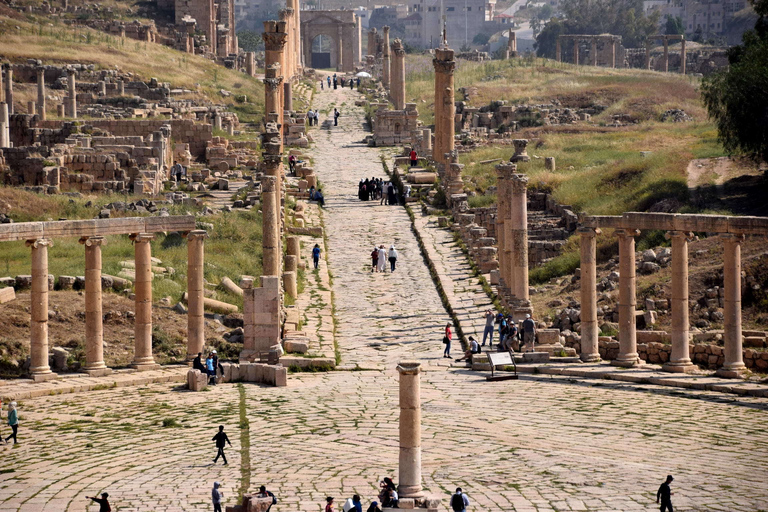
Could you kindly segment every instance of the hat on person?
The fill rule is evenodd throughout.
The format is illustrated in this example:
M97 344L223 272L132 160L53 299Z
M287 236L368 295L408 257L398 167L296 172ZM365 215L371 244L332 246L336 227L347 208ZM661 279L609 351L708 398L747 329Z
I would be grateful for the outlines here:
M214 348L211 353L216 354L217 352Z
M530 314L526 314L526 318L531 318L531 315Z
M667 481L671 481L674 480L674 479L672 475L667 475Z

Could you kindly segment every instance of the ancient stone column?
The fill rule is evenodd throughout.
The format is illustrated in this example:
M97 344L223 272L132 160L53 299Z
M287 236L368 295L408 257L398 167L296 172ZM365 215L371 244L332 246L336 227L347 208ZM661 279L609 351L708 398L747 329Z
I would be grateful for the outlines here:
M456 63L453 50L448 48L440 48L435 50L435 56L433 60L435 71L435 143L433 149L433 160L442 164L447 164L445 154L454 151L454 137L455 129L454 118L455 114L454 91L454 74Z
M8 106L8 111L9 115L14 114L13 84L12 77L13 79L13 69L9 63L5 63L3 66L3 70L5 74L4 91L5 97L5 101Z
M37 86L38 90L37 101L37 112L40 120L45 122L46 118L46 107L45 84L45 76L44 74L45 68L41 67L36 68L37 76Z
M591 40L591 45L590 50L592 62L593 67L594 66L598 66L598 58L597 45L597 41L596 37L592 37Z
M741 285L741 258L740 249L741 243L744 239L744 235L734 234L723 234L722 238L724 243L724 264L723 269L724 303L723 311L724 315L724 362L721 368L717 370L717 375L722 377L733 378L739 377L745 370L745 365L743 361L742 344Z
M262 237L263 255L262 275L269 276L280 276L279 228L279 211L276 185L277 183L277 177L268 175L261 178L261 199L263 231ZM274 162L270 165L276 165Z
M511 223L510 217L511 213L510 203L511 199L511 175L515 173L517 169L516 165L507 162L503 162L495 166L497 174L497 197L496 234L498 251L500 282L500 288L506 292L512 289L514 279L511 260L512 260L511 243L507 239L507 224Z
M691 361L689 351L689 293L688 270L688 239L692 237L692 233L677 231L672 231L667 234L672 242L672 260L671 305L672 323L670 333L672 345L670 359L662 368L666 371L681 373L692 370L694 366Z
M421 414L420 391L420 361L401 361L397 367L399 374L399 402L400 408L399 431L400 442L399 457L399 478L398 493L400 498L420 498L424 496L422 488L421 467Z
M286 250L287 254L297 257L297 264L300 260L300 241L298 236L287 236L286 239L286 246L287 244Z
M527 217L527 191L528 177L524 174L511 174L510 179L511 196L510 207L510 217L509 227L505 221L506 235L511 243L512 253L512 268L513 282L512 295L518 299L523 300L529 300Z
M663 70L664 72L668 72L669 62L669 54L668 41L667 37L664 37L663 40L664 53L663 64Z
M286 272L297 272L298 268L298 263L297 265L298 260L297 256L289 254L284 255L284 267Z
M290 297L294 299L298 297L297 286L297 273L294 271L284 271L283 274L283 280L285 293Z
M35 115L36 113L36 105L35 101L28 101L27 104L27 114L31 115Z
M85 247L85 317L86 363L84 371L93 376L98 376L110 373L103 360L103 343L102 286L102 245L106 242L104 237L87 237L79 240Z
M376 28L371 28L368 33L367 46L367 55L371 55L375 57L376 55Z
M611 44L611 67L614 68L616 67L616 40L612 38L610 42Z
M124 96L125 94L125 84L123 80L118 80L117 85L118 83L118 95L120 96Z
M205 344L204 319L204 242L208 232L201 230L193 230L186 235L187 241L188 264L187 275L188 329L187 352L187 358L192 360L200 351L201 353Z
M647 37L646 42L646 48L645 46L646 54L645 61L646 69L649 70L651 69L651 39Z
M422 128L422 151L431 153L432 149L432 130L429 128Z
M338 25L336 42L338 59L337 62L337 72L341 72L344 71L343 56L343 48L344 44L343 37L343 27Z
M31 274L32 278L31 291L30 350L31 356L30 374L34 380L45 380L56 377L51 372L48 362L48 292L49 288L48 275L48 247L52 245L52 241L44 237L32 240L27 240L26 245L31 248Z
M506 52L505 57L508 59L517 56L516 33L510 30L508 33L508 39Z
M75 73L72 69L68 73L68 109L67 116L73 118L77 118L77 105L76 92Z
M0 148L10 147L10 141L8 136L9 132L9 119L8 108L7 103L3 102L0 105Z
M596 268L596 237L600 230L593 228L583 227L578 229L580 236L580 296L581 312L580 316L581 352L580 357L583 362L594 362L600 360L598 341L599 337L599 329L597 317Z
M134 285L135 297L135 350L134 359L131 366L139 370L149 370L157 367L153 358L152 347L152 279L151 242L154 238L154 234L146 233L133 234L135 258L135 281Z
M292 86L290 82L287 81L283 83L284 95L284 110L289 111L293 111L292 102Z
M245 56L245 60L246 74L249 76L254 76L255 72L255 52L246 52Z
M559 35L556 40L556 52L555 58L556 62L561 62L561 38Z
M287 39L286 28L286 23L282 21L265 21L263 37L265 45L265 110L267 114L275 112L278 118L278 128L282 131L284 111L284 102L283 89L281 85L286 71L283 69L284 51Z
M686 73L686 42L685 37L683 34L681 37L681 74L685 75Z
M637 352L636 333L636 275L635 252L635 236L640 232L629 229L618 229L614 232L619 239L619 263L620 267L619 278L619 341L620 345L618 358L610 363L617 366L631 367L643 364Z
M99 92L98 94L102 96L106 96L106 81L102 80L98 82Z
M580 41L575 38L573 40L573 64L578 66L579 62L579 42Z
M389 88L390 84L390 49L389 34L390 26L385 26L382 28L383 32L383 50L382 73L382 84L385 88Z
M392 60L391 81L390 94L392 98L395 110L403 110L405 107L405 51L400 39L395 39L391 46L391 49L394 56Z

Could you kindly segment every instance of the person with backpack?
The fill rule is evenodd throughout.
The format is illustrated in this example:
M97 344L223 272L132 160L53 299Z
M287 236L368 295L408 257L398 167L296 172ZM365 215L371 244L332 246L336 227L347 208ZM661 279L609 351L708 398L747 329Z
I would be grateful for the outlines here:
M503 347L500 347L500 350L515 350L515 343L517 343L519 350L519 331L514 321L510 318L508 323L507 332L507 337Z
M223 493L220 489L221 484L218 482L214 482L213 488L211 493L214 512L222 512L221 504L223 500Z
M536 332L536 328L535 321L532 319L530 314L526 314L526 318L522 323L523 343L526 345L530 344L530 351L533 352L534 348Z
M272 498L272 502L267 509L267 512L271 509L271 506L277 504L277 500L273 493L267 490L265 486L261 484L257 498Z
M452 497L450 503L451 509L455 512L466 512L466 508L470 505L470 501L462 491L462 488L458 487L455 494Z
M89 499L99 504L99 512L111 512L111 507L109 503L108 499L109 495L105 492L101 494L101 498L94 497L90 497L86 496L86 499Z

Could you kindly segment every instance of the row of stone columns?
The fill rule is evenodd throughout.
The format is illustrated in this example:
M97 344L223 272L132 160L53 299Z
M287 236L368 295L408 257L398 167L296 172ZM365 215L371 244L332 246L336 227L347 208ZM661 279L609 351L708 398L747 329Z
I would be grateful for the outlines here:
M394 110L403 110L405 107L405 51L400 39L395 39L391 45L392 55L390 81L390 93L394 106Z
M693 233L674 230L667 233L672 243L672 260L671 305L672 323L670 333L672 345L670 360L662 366L665 371L686 372L696 367L690 360L689 342L688 243ZM737 377L745 369L742 350L741 308L741 265L740 246L745 236L736 234L723 234L724 252L724 365L716 372L722 377ZM619 356L611 363L617 366L631 367L644 364L637 353L636 322L636 285L635 238L640 232L634 229L623 228L614 230L619 242ZM599 228L583 227L579 229L581 245L581 360L586 361L599 361L596 291L596 237L600 232Z
M573 64L580 65L580 51L579 44L581 40L585 39L589 40L591 44L590 51L593 66L598 66L598 59L597 44L599 38L607 39L611 48L611 61L610 68L616 68L616 47L617 41L615 36L590 36L557 36L556 43L555 58L557 62L562 62L562 50L561 39L571 39L573 42L572 55Z
M669 72L669 40L681 40L681 65L680 74L686 74L686 41L684 35L675 35L671 36L667 35L658 35L647 38L646 43L646 54L645 59L646 69L651 70L651 42L658 39L662 39L663 43L663 72Z
M433 160L439 164L446 165L446 155L454 150L455 123L454 74L456 63L453 50L448 48L440 48L435 50L435 56L432 61L435 71L435 99L434 104L435 126L433 152Z
M49 345L48 340L48 250L53 244L49 238L38 238L25 242L31 250L31 314L30 331L31 359L30 374L34 380L46 380L57 377L51 372L48 362ZM86 361L83 370L93 376L105 375L110 372L103 359L102 262L102 247L105 243L104 236L81 237L80 242L85 248L85 323ZM154 234L137 233L130 236L134 244L135 266L135 319L134 330L135 338L133 367L140 370L152 369L157 367L152 354L152 277L151 244ZM189 309L187 354L193 356L202 351L204 344L203 286L204 242L207 232L200 230L187 233L188 251L188 301Z

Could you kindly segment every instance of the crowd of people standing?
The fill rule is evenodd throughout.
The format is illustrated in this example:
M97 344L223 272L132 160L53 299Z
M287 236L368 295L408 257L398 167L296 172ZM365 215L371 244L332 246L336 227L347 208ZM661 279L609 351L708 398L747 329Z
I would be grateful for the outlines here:
M385 181L384 179L372 177L372 178L361 179L358 185L358 197L360 201L379 200L381 205L401 205L405 204L406 200L410 195L410 185L405 185L402 191L399 191L395 184L391 181Z

